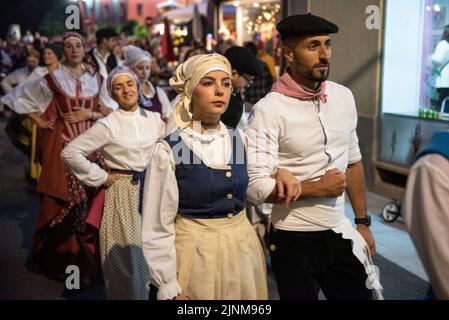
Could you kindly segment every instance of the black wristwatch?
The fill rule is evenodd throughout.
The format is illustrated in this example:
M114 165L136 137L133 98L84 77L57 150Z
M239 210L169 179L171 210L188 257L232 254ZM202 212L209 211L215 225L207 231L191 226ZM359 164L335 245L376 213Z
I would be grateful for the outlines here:
M365 218L355 218L354 221L356 225L361 224L366 225L368 228L371 224L371 217L368 215L367 214Z

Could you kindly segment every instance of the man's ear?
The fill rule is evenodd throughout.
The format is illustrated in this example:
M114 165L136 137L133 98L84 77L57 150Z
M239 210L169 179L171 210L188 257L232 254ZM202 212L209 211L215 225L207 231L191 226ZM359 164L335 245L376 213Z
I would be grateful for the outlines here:
M240 76L239 72L235 69L232 69L231 78L232 82L233 81L237 80L238 76L239 78Z
M293 51L290 46L286 45L283 45L281 51L282 49L282 53L288 63L291 63L293 60Z

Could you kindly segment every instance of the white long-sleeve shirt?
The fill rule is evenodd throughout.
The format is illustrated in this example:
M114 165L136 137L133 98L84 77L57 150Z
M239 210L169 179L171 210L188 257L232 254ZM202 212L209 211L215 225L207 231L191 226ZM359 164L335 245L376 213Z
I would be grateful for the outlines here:
M142 241L144 256L149 269L150 280L158 289L158 300L171 299L181 292L177 278L174 222L178 211L179 194L175 171L175 161L173 157L171 148L164 142L158 142L155 146L153 154L146 174L143 207ZM232 149L229 134L225 126L221 123L219 131L208 135L200 134L188 128L183 129L179 134L185 143L207 166L215 168L223 168L230 160ZM245 141L243 134L242 140Z
M26 82L15 95L15 99L8 101L8 105L17 113L24 114L34 112L40 114L44 113L53 98L53 92L49 87L49 85L45 77L40 77ZM80 97L90 97L100 93L100 104L113 109L117 109L118 105L109 95L106 88L105 80L100 88L98 85L97 77L86 71L82 76L78 77L72 74L68 68L62 65L57 69L52 72L60 88L69 96L76 97L76 79L80 80L81 88Z
M354 98L350 90L331 81L326 82L327 103L304 101L275 92L271 92L254 106L246 133L248 141L248 163L249 185L247 192L248 200L258 204L264 202L275 187L275 179L271 177L279 167L288 169L300 181L319 179L328 170L335 168L345 173L348 165L361 160L356 131L357 123L357 114ZM293 231L308 231L331 230L352 242L352 252L362 264L369 279L375 290L378 299L383 299L381 292L382 288L373 267L365 240L345 216L344 211L345 195L335 198L313 198L292 203L289 208L279 204L273 205L272 222L276 228Z
M435 86L438 88L449 88L449 43L445 40L441 40L437 45L431 57L432 62L434 63L435 67L439 69L443 68L441 71L440 76L437 77Z
M142 171L146 169L150 160L151 150L157 140L164 136L165 132L165 124L161 119L159 113L151 112L138 108L136 111L131 112L120 109L113 112L106 117L101 119L87 131L77 137L65 147L61 154L62 158L78 179L88 185L97 187L105 183L108 175L106 171L85 158L97 150L101 149L107 166L112 169Z
M248 172L250 180L247 194L248 200L256 204L263 203L275 187L275 179L271 177L276 171L278 167L288 169L299 181L312 180L317 180L329 170L335 168L345 173L348 165L360 161L362 157L360 153L356 131L357 121L357 114L354 98L350 90L331 81L326 82L327 103L321 103L319 107L311 101L304 101L275 92L271 92L254 106L246 132L248 139ZM314 231L330 229L342 223L344 219L344 206L345 196L334 198L315 198L297 201L286 208L282 205L275 204L273 209L272 220L275 226L280 229L296 231Z
M449 160L438 154L429 154L420 158L411 168L407 182L403 213L406 224L412 239L428 275L437 299L449 299L449 199Z

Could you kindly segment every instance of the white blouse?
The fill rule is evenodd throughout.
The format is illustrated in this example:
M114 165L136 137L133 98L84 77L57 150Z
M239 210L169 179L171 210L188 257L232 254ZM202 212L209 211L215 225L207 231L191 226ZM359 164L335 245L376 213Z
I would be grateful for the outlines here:
M114 110L118 108L117 104L109 95L106 88L106 81L103 81L102 87L99 88L96 76L87 71L79 77L75 76L66 66L62 65L57 69L53 70L53 74L58 84L67 95L72 97L76 97L76 80L79 79L81 86L80 97L90 97L96 95L100 90L100 99L99 103ZM53 98L53 93L45 77L40 77L34 80L26 82L21 88L20 92L16 93L16 99L12 107L16 112L22 114L34 112L39 114L43 114Z
M172 299L182 291L177 281L176 271L175 231L174 224L178 209L179 194L175 171L175 162L171 148L165 141L161 141L156 144L146 175L143 202L142 241L144 256L149 269L150 280L158 289L158 300ZM180 136L186 144L207 166L217 168L226 168L231 156L232 150L229 133L225 125L221 123L219 130L206 135L195 132L189 128L185 128L180 132ZM246 141L244 134L240 132L242 139Z
M165 133L165 125L158 113L147 111L138 107L137 111L131 112L120 109L113 112L106 117L101 119L87 131L76 138L65 147L61 154L62 159L74 173L79 180L90 186L97 187L105 183L108 173L96 164L89 161L85 158L97 150L101 149L107 166L112 169L142 171L144 171L148 165L152 148L158 139L162 138Z
M449 88L449 41L443 40L439 42L435 48L434 52L431 56L431 59L435 67L439 70L442 68L440 75L437 77L435 86L438 88Z

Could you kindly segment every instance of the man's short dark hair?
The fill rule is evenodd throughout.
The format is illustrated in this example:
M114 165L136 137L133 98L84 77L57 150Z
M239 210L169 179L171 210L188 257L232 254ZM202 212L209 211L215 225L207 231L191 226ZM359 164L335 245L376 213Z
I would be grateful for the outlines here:
M101 44L103 39L105 39L118 36L117 32L111 27L107 27L105 28L99 29L96 33L96 41L97 45Z

